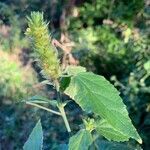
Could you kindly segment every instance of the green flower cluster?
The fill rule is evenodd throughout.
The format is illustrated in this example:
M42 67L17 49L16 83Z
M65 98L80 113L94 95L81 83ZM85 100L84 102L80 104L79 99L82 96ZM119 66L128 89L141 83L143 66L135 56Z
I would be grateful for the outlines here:
M49 35L48 28L48 23L44 21L43 17L43 13L37 12L32 12L30 17L27 17L28 23L28 27L26 33L29 37L31 37L33 43L34 51L34 52L36 56L39 60L39 62L46 76L52 78L50 79L54 80L58 78L60 74L60 70L59 61L57 57L57 54L55 50L55 47L52 46L50 42L51 38Z

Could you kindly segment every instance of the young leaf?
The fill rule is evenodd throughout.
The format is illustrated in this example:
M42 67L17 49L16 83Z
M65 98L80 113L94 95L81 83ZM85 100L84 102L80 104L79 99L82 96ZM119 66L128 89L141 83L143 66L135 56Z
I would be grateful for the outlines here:
M68 87L71 79L70 77L62 77L60 80L60 90L63 91Z
M142 141L136 130L132 124L125 106L122 101L121 97L119 96L119 92L115 89L113 85L108 82L104 77L96 75L92 73L86 72L81 72L83 73L79 73L71 78L71 81L68 87L65 91L65 93L71 97L73 99L80 105L83 110L87 111L91 111L100 116L104 119L114 128L119 132L123 133L126 137L130 138L130 137L136 140L140 143L142 143Z
M75 134L75 135L70 138L69 143L69 150L88 150L89 146L91 145L93 141L92 136L90 132L84 129L81 130Z
M34 128L31 133L28 139L24 145L23 148L23 150L42 150L43 140L43 135L42 128L40 120L39 120Z

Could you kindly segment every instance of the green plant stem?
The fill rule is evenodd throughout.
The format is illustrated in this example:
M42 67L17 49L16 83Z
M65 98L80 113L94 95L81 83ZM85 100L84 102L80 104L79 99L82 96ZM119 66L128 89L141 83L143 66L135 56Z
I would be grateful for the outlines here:
M61 116L62 116L61 113L58 112L45 107L41 106L41 105L29 102L26 102L26 104L34 106L42 109L55 114Z
M68 132L69 132L70 134L71 130L67 117L65 112L64 107L61 103L58 107L60 111L61 115L63 119Z
M66 128L69 133L71 132L71 130L66 114L64 108L64 104L62 102L59 88L60 87L59 84L58 80L55 80L55 84L56 88L58 101L59 101L58 108L64 121Z

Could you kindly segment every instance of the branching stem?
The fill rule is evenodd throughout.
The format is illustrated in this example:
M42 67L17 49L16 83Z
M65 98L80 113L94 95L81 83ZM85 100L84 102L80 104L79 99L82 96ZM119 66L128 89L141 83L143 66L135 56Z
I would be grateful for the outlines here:
M55 82L55 84L57 92L57 98L59 102L58 106L57 106L60 111L60 113L64 121L66 128L69 133L71 132L71 130L66 114L64 108L64 104L62 102L61 96L59 88L59 83L57 79Z
M63 103L61 101L61 97L59 91L59 85L58 81L54 83L56 83L57 97L58 95L57 99L58 97L59 102L58 106L57 106L60 112L58 112L48 108L35 103L30 102L26 102L26 104L34 106L47 111L60 116L63 118L66 128L69 133L71 132L71 130L67 117L65 112Z
M67 117L65 112L64 107L65 106L61 105L57 107L59 108L62 118L63 118L63 119L68 132L69 132L70 134L71 130Z

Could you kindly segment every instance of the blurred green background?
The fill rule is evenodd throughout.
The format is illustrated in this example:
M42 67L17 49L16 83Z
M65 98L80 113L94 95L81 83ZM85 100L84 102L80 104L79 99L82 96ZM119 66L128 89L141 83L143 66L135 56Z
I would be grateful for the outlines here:
M63 121L59 117L28 106L18 101L34 95L39 94L49 97L54 95L51 86L39 86L39 83L45 79L39 74L40 70L33 61L32 56L32 49L28 40L24 35L27 25L26 17L32 11L43 11L45 19L50 22L49 27L52 37L58 40L61 44L66 46L72 54L73 60L70 60L69 64L79 64L86 67L88 70L104 76L113 83L120 92L132 120L143 140L143 144L140 146L132 140L125 143L135 148L149 150L150 148L150 1L148 0L1 0L0 3L0 150L20 150L36 122L40 117L42 122L44 133L44 150L52 149L58 145L67 143L69 136L64 126ZM67 107L67 113L73 132L78 131L81 120L82 113L79 107L72 101ZM63 53L60 49L60 58L64 64ZM102 149L112 149L106 146Z

